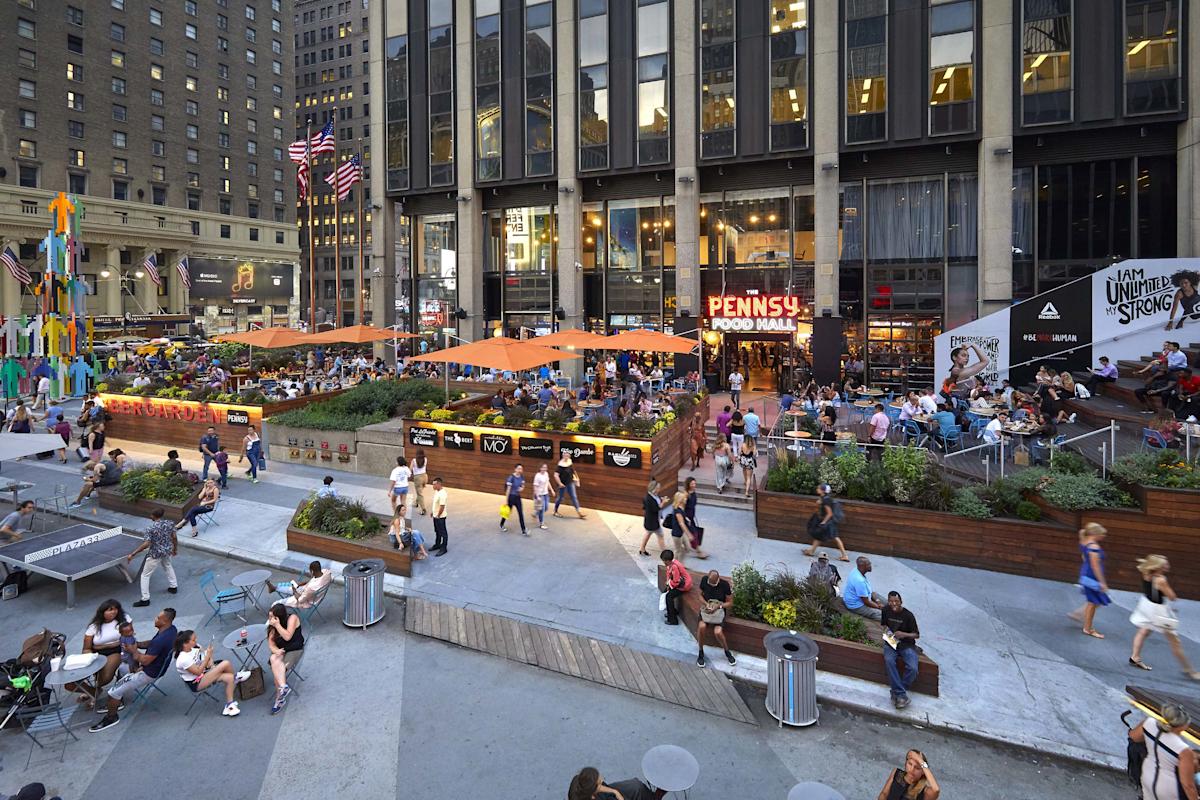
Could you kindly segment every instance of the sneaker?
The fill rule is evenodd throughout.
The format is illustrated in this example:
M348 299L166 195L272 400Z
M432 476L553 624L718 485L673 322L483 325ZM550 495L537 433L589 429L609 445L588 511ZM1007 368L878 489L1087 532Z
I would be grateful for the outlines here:
M733 654L730 652L726 651L725 654L727 660L730 665L736 665L737 661Z
M83 502L79 501L81 502L75 502L70 504L69 507L71 509L76 509L82 507L83 503Z
M108 714L107 704L105 703L94 708L94 711L99 714ZM125 705L122 701L116 710L117 712L125 710Z
M526 537L530 536L530 535L527 530L523 529L522 528L521 534Z
M177 594L178 592L178 587L170 587L166 590L171 594Z
M120 720L119 716L115 715L107 715L96 723L89 727L89 732L99 732L118 724Z
M240 709L236 701L233 701L226 705L221 715L233 717L240 714Z
M249 670L243 670L236 673L235 679L236 683L240 683L245 681L250 677L251 673Z
M697 658L696 661L697 666L702 668L706 666L706 659L704 654L700 653Z
M255 478L251 478L251 483L255 484L259 483L259 479Z
M545 530L549 529L547 528L549 527L544 524L540 524L539 527L539 529Z
M895 705L897 709L903 709L909 706L911 702L910 698L906 695L898 696L895 701Z
M143 599L145 600L140 600L133 603L133 607L147 607L150 605L150 601L147 599Z
M1075 413L1071 413L1068 418L1068 423L1075 423L1077 418L1077 414Z
M507 532L507 528L506 523L502 521L499 526L499 530L502 532Z

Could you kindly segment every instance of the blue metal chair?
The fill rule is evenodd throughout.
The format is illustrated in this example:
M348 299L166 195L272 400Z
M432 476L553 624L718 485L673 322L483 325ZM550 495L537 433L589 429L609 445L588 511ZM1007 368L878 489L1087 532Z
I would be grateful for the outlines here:
M1139 452L1144 452L1148 449L1167 449L1169 446L1165 436L1160 432L1151 428L1143 428Z
M150 683L136 691L132 699L126 706L127 711L132 711L140 702L148 708L153 708L152 693L156 691L163 696L167 696L165 691L157 685L159 680L170 671L172 671L173 661L169 659L163 665L163 670L161 674Z
M26 766L28 770L35 747L45 749L46 746L38 736L49 737L61 729L62 733L62 748L60 754L60 762L65 761L65 751L70 741L78 741L78 738L71 729L71 721L73 716L81 706L72 700L66 704L61 703L56 692L53 700L43 702L38 700L20 709L15 715L25 734L32 740Z
M1013 411L1011 418L1013 422L1024 420L1028 416L1028 412L1024 409L1017 409Z
M221 525L215 519L215 512L220 505L220 501L218 498L218 502L213 506L212 510L203 513L197 514L197 519L202 520L205 524L206 528L213 525L217 526Z
M957 445L959 449L962 449L963 443L962 431L957 425L946 431L940 429L934 433L934 441L939 444L945 452L949 452L951 445Z
M234 587L223 589L218 588L213 570L209 570L202 575L199 582L206 601L213 612L203 625L207 626L215 618L223 619L226 614L232 614L244 620L246 596L244 590ZM232 610L234 604L240 604L240 608L236 611Z
M193 691L189 686L189 691L192 695L192 701L185 712L185 716L189 716L191 711L201 698L205 698L216 703L223 708L225 704L223 700L211 693L218 688L223 689L225 684L220 681L215 681L203 690ZM199 717L199 715L191 720L189 726L189 730Z
M900 422L901 436L901 445L906 446L912 444L920 446L926 436L918 423L910 419L911 420L904 420Z

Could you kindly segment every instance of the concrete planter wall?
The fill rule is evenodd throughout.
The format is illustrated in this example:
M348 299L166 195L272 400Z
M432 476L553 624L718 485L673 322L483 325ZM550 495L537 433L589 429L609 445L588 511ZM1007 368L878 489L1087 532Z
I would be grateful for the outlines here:
M297 527L295 523L296 516L307 501L300 502L286 530L287 546L289 550L320 558L325 558L347 563L358 559L375 558L383 560L389 574L411 577L411 555L407 549L393 549L384 533L366 540L352 540L331 536ZM374 515L386 526L390 526L391 519L382 515Z
M132 502L125 500L119 486L99 487L95 490L100 508L116 511L135 516L149 518L154 510L160 508L164 511L164 517L175 522L182 520L185 514L197 505L199 494L202 487L198 484L188 499L180 505L164 501L149 499L140 499Z

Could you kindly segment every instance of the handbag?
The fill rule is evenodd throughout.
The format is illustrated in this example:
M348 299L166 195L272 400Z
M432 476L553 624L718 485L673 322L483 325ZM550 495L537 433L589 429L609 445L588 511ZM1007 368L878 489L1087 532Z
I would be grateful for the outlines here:
M725 617L725 609L719 605L715 611L709 611L707 605L701 608L700 617L703 622L710 625L719 625L723 624Z
M267 471L267 462L264 456L260 455L258 459L258 463L257 467L258 471Z
M511 507L506 502L500 506L499 512L502 519L507 520L511 513Z
M665 612L667 607L667 592L661 592L659 599L659 610Z
M261 695L265 692L265 685L262 668L256 666L249 670L250 674L246 680L238 684L237 688L239 700L243 701L248 700Z
M1102 591L1101 585L1097 580L1090 576L1085 575L1081 575L1078 581L1079 585L1084 588L1093 591L1098 592Z

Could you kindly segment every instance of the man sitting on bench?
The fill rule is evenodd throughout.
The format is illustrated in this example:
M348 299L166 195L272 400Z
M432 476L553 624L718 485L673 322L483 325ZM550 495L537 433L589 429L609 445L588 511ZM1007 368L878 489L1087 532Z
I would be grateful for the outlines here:
M699 584L703 598L696 634L699 650L697 665L704 668L706 661L704 650L704 637L708 626L712 626L714 638L723 648L725 657L730 665L736 665L736 659L730 651L724 632L723 623L733 601L733 591L729 582L721 578L719 572L713 568Z

